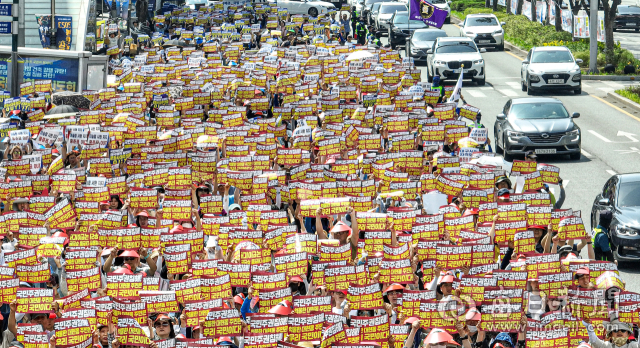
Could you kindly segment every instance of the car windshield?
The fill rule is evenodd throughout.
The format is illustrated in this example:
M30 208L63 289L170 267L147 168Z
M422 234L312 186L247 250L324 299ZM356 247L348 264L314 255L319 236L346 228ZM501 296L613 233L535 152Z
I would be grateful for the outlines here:
M469 17L467 20L466 26L468 27L477 26L497 26L498 24L497 20L493 17Z
M394 18L393 23L396 24L408 24L408 15L406 14L395 15ZM427 27L427 25L422 21L415 20L411 20L410 23L414 28L416 26L421 27Z
M640 7L636 6L629 6L623 7L625 6L621 7L618 7L618 12L622 14L640 14Z
M439 30L425 30L421 31L416 31L412 37L418 41L434 41L439 37L446 37L447 35L445 31Z
M523 103L521 104L514 104L509 112L509 116L519 119L560 119L569 118L569 114L561 103Z
M445 43L441 43L436 49L436 53L462 53L477 52L477 48L473 43L469 42L447 42Z
M618 196L618 207L636 207L640 206L640 181L636 181L634 182L627 182L621 183Z
M365 3L365 5L369 5L375 3L382 2L382 0L366 0Z
M554 50L552 51L540 51L534 52L531 61L533 63L573 63L573 58L571 54L568 50Z
M401 4L396 5L394 4L390 4L388 5L384 5L380 7L380 9L379 13L384 14L395 13L393 12L400 11L407 11L407 7L405 5Z
M447 3L447 0L432 0L431 3L434 4L443 4Z

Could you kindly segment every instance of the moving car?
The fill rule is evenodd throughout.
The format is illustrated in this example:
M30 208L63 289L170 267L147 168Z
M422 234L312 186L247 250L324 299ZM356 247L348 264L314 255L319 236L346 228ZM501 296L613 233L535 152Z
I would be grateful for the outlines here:
M618 5L616 12L616 15L613 28L613 32L619 29L635 29L636 32L640 31L640 7L636 6Z
M460 29L461 36L466 36L474 40L477 46L490 46L495 48L498 50L504 50L504 32L502 28L505 22L500 23L494 14L471 14L466 17Z
M277 6L282 8L286 8L290 14L308 14L313 17L317 17L318 14L326 14L330 10L337 10L336 6L329 2L317 0L277 0L273 2L275 2Z
M381 4L382 3L379 2L372 4L371 9L367 12L366 13L365 17L367 26L368 25L373 25L374 22L379 10Z
M366 13L371 7L374 3L383 2L387 0L358 0L354 6L355 6L357 12L361 17L366 18Z
M402 3L396 2L383 2L380 7L377 15L374 22L374 27L376 31L381 31L385 34L387 32L391 18L396 11L409 11L406 5Z
M525 152L529 150L535 150L536 154L548 154L569 155L572 160L579 160L581 155L581 130L572 120L579 117L580 113L569 114L561 101L554 98L523 98L512 98L504 105L502 113L497 116L494 129L496 152L503 153L505 159L510 160L517 155L523 157Z
M612 250L615 259L623 261L636 261L640 260L640 173L630 173L628 174L617 174L611 177L605 184L602 190L596 197L592 205L591 218L591 225L594 229L598 224L599 214L601 210L610 210L612 214L612 220L608 235Z
M575 94L581 94L581 71L578 64L582 63L581 59L575 59L569 49L564 46L547 46L543 47L535 47L530 50L526 59L522 62L521 73L521 79L522 91L527 91L527 95L533 95L536 90L549 89L569 89L573 90Z
M396 12L392 17L389 25L388 36L389 37L388 41L392 49L395 49L398 44L404 46L406 43L406 38L411 36L414 30L428 28L428 25L422 21L416 20L409 20L409 16L408 12Z
M410 43L410 47L406 47L405 56L414 58L414 62L415 61L421 60L426 62L428 54L431 50L436 39L440 37L448 37L445 31L440 29L430 28L428 29L418 29L414 31L411 37Z
M448 11L447 12L447 16L444 23L449 25L450 21L451 10L450 7L451 1L443 0L432 0L431 3L435 6L442 10Z
M439 37L433 44L431 51L432 53L427 56L427 60L430 83L434 75L439 75L442 81L448 79L457 79L462 72L464 78L471 79L479 85L484 85L486 77L485 70L485 63L480 53L487 52L484 48L478 49L475 43L469 37Z

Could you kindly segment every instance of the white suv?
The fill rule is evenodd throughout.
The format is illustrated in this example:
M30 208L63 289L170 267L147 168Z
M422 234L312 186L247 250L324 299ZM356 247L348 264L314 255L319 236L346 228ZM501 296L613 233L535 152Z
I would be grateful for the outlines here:
M495 15L491 14L471 14L466 17L460 29L461 36L466 36L472 39L479 46L492 46L499 50L504 50L504 31L502 27L504 23L500 23Z
M568 48L564 46L548 46L544 47L535 47L530 50L526 59L522 62L521 73L521 80L522 90L527 92L528 95L532 95L536 90L549 89L568 89L573 90L575 94L581 94L581 71L578 64L583 63L581 59L575 59Z
M485 64L481 54L487 51L484 48L478 49L475 43L469 37L438 37L431 48L428 52L427 60L429 76L429 82L431 82L433 76L438 75L440 76L441 81L448 79L457 79L460 73L463 72L463 79L471 79L479 85L484 85L486 77Z

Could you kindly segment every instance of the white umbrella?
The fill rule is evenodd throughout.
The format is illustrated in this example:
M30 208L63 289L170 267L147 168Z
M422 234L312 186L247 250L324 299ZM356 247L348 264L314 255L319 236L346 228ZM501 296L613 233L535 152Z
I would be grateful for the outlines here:
M373 54L368 51L361 50L351 53L346 59L346 61L358 60L367 58L372 57L373 57Z
M513 164L507 161L501 156L494 156L496 157L488 156L482 156L480 157L472 160L469 162L474 163L486 165L493 165L497 167L501 167L503 169L508 173L510 173L512 165Z

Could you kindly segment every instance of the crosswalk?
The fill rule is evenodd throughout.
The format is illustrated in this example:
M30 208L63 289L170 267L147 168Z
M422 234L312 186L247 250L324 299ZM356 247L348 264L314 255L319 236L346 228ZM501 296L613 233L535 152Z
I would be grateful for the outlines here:
M464 82L464 93L476 98L490 98L494 97L496 92L505 97L512 97L525 96L527 93L522 91L519 79L510 81L506 81L498 79L492 81L489 77L486 86L478 86L471 82ZM640 86L640 82L628 81L602 81L590 80L582 83L583 94L586 93L598 96L606 96L607 94L616 90L623 89L631 85ZM572 94L572 91L566 91L567 94ZM565 93L559 91L557 93Z

